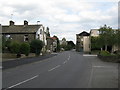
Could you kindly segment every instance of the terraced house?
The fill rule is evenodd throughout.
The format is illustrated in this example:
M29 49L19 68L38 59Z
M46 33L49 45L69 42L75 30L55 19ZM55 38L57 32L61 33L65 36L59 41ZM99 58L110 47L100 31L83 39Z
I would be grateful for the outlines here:
M43 41L45 46L44 47L47 45L46 34L47 33L45 27L41 24L32 25L28 25L28 21L25 20L23 25L15 25L15 22L14 21L10 21L9 24L10 25L3 25L2 28L2 34L4 38L5 36L6 40L9 39L16 41L23 42L30 42L35 39L39 39L39 40Z

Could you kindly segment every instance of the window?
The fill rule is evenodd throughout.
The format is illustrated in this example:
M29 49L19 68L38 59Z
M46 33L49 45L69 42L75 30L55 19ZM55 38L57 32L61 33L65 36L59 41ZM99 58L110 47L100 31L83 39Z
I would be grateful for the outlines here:
M42 29L40 29L40 34L42 34Z
M38 33L37 38L38 39L40 39L40 35Z
M28 35L25 35L24 37L24 41L28 41L29 39L28 40Z
M99 31L97 31L97 34L99 34Z
M6 38L10 38L10 35L6 35Z
M6 36L6 40L11 39L12 39L10 35L6 35L5 38Z

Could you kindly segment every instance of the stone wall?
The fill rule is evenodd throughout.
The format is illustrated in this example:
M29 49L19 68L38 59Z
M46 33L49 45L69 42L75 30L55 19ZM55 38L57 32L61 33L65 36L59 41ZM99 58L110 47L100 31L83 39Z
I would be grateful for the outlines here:
M35 39L35 34L10 34L10 39L14 41L23 42L24 42L24 36L27 35L28 35L28 42L30 42ZM5 38L7 34L4 34L4 36Z

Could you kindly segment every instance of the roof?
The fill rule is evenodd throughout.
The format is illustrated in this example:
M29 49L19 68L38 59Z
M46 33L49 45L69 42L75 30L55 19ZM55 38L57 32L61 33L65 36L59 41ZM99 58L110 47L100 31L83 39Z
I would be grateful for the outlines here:
M43 25L14 25L12 26L2 26L2 33L33 33L37 32L37 30Z
M58 39L56 37L52 37L53 41L54 40Z
M90 33L88 33L84 31L81 33L77 35L82 36L90 36Z
M56 40L58 38L54 37L51 37L47 36L47 40L48 39Z

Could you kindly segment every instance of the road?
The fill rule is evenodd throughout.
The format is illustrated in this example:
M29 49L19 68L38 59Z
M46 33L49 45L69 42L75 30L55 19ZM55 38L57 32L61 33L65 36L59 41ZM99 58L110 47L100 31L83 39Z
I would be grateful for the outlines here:
M4 70L5 69L13 68L21 65L32 63L38 61L39 61L52 57L56 55L55 52L54 54L50 54L42 56L37 57L33 57L29 58L30 57L26 58L21 58L10 60L3 62L2 63L2 67L0 67L1 68Z
M96 63L96 60L98 60L96 56L84 56L81 52L81 54L77 52L73 51L67 51L65 52L59 53L59 54L53 57L48 58L41 61L39 61L29 64L22 65L15 68L9 69L3 71L3 88L7 88L5 89L12 88L92 88L96 87L103 88L108 87L112 88L116 88L118 87L117 83L118 85L117 79L118 79L116 75L117 73L117 64L108 64L109 68L106 68L109 73L110 74L106 77L110 76L110 78L107 78L106 81L110 83L104 84L105 78L102 81L101 78L96 77L96 74L98 74L97 69L95 74L94 70L93 72L93 62L95 62L94 65L95 65L94 68L97 68L101 66L96 66L98 63ZM114 68L114 73L112 75L110 70L113 70ZM96 83L101 83L99 82L103 83L101 85L97 84L96 86ZM100 76L105 77L104 73ZM110 82L110 81L112 77L113 82ZM103 71L106 69L102 67L104 69L100 70ZM103 65L103 63L99 63L99 64ZM107 65L106 63L105 65ZM96 80L97 78L97 82ZM96 78L93 78L94 77Z

